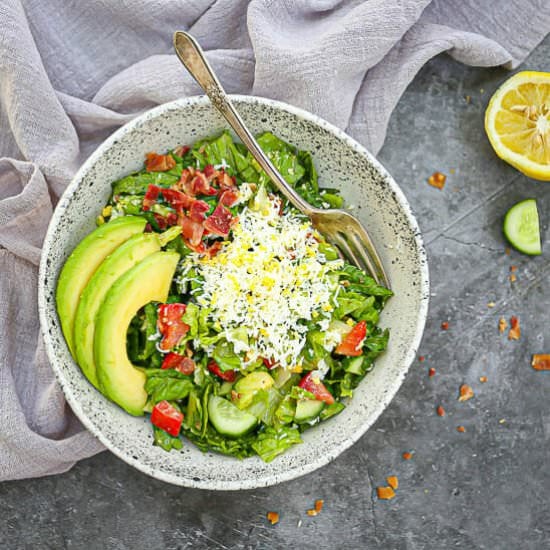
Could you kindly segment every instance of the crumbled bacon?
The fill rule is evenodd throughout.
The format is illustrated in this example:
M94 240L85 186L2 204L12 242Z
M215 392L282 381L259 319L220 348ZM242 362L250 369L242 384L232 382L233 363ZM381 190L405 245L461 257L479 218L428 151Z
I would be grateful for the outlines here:
M398 488L398 480L397 476L390 476L386 478L386 480L388 484L392 489L397 490Z
M446 177L443 173L439 172L434 172L428 179L428 183L433 186L441 190L445 187Z
M464 384L460 386L459 391L459 396L458 400L461 402L464 402L474 397L474 393L472 389L469 385L465 384Z
M207 252L210 258L216 256L223 246L223 242L221 241L214 241L212 245L208 247Z
M184 146L180 146L174 149L173 153L177 156L182 157L188 153L190 149L190 147L186 145Z
M226 171L222 169L217 172L216 178L218 186L222 189L231 188L236 185L236 181L234 177L228 176L230 175L225 172Z
M204 231L204 227L202 223L193 220L189 217L185 215L181 215L179 219L179 223L182 228L182 234L190 248L196 251L197 247L202 243L202 238Z
M532 367L536 370L550 370L550 354L534 354L532 358Z
M223 204L219 203L212 214L208 217L204 223L204 228L211 233L224 237L228 236L231 226L235 223L235 219L227 208Z
M232 188L224 191L220 196L219 202L223 205L229 207L233 206L238 199L239 198L239 194L237 190Z
M161 189L160 187L153 185L149 185L143 199L142 206L142 211L149 211L154 204L155 204Z
M457 429L458 432L463 433L466 431L465 427L463 426L458 426Z
M422 355L418 357L418 361L420 362L424 362L425 360L425 356Z
M174 208L176 212L181 213L185 209L189 209L195 200L184 193L183 193L175 189L171 189L161 188L160 192L168 204Z
M273 525L277 524L279 521L279 514L276 512L268 512L266 515L266 516L268 520Z
M189 209L189 216L193 221L198 222L203 222L206 218L206 213L211 208L206 202L199 200L194 200Z
M216 175L216 171L213 165L209 164L210 165L206 165L203 171L205 176L207 177L210 182L215 175Z
M437 414L441 417L445 416L445 412L444 408L440 405L439 405L436 410Z
M521 335L520 323L518 318L516 316L512 316L510 320L510 325L511 327L508 334L508 339L511 340L519 340Z
M162 231L167 228L168 224L166 218L161 215L157 213L153 213L153 215L157 224L159 229Z
M506 320L504 319L506 318L501 317L499 320L498 328L500 333L504 333L508 325Z
M402 454L402 458L405 460L410 460L412 458L413 454L410 452L405 452Z
M161 172L169 170L176 166L176 162L171 155L159 155L155 153L148 153L146 156L145 166L147 172Z
M217 194L217 190L211 187L207 177L203 172L196 171L195 175L191 182L191 188L192 194L197 195L207 195L211 196Z
M436 373L435 367L434 369L433 367L429 369L428 373L429 377L433 377Z
M486 376L481 376L479 379L480 382L482 383L486 383L488 379L487 378Z
M389 500L393 498L394 498L395 494L394 490L390 487L389 486L387 487L377 487L376 492L377 490L377 493L378 499L383 500Z
M446 321L441 323L441 330L443 330L445 331L449 329L449 322Z

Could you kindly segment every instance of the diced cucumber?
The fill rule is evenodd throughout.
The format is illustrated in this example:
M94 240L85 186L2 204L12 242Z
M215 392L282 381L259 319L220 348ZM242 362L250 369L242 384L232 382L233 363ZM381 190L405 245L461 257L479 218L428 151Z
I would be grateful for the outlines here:
M310 399L302 399L298 401L296 406L295 421L299 423L310 421L318 417L322 410L324 406L324 402L322 401Z
M355 357L349 359L347 366L345 367L345 371L349 373L361 376L364 373L362 368L364 360L364 356L359 356Z
M537 207L535 199L527 199L518 203L509 209L505 217L503 227L503 231L510 244L520 252L530 255L541 255L541 247L539 221Z
M209 421L218 432L229 437L239 437L251 431L257 424L257 418L253 415L239 409L229 401L219 396L210 395L208 404Z

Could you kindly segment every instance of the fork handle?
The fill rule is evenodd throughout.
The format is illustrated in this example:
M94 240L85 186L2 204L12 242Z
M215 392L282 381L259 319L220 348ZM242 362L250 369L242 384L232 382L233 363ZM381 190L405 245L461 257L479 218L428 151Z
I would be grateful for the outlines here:
M295 191L284 179L261 148L242 120L205 57L202 49L195 39L187 33L182 31L175 31L174 36L174 48L180 60L204 91L213 104L224 117L241 140L281 193L299 210L309 216L312 211L311 206L298 195Z

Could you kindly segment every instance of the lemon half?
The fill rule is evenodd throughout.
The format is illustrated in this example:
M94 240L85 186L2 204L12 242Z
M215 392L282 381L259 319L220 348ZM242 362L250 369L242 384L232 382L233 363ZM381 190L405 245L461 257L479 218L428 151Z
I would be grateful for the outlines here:
M498 156L528 176L538 180L550 181L550 73L529 71L523 71L512 76L495 92L488 105L485 117L485 128L490 142Z

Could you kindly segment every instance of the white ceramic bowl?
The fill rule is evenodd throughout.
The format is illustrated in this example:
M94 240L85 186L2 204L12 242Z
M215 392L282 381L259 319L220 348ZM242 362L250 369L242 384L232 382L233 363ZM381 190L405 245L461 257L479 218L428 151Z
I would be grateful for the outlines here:
M109 196L111 182L141 167L146 153L152 151L162 152L179 144L191 144L201 138L215 134L228 127L205 96L184 99L158 107L142 115L117 131L94 152L81 168L63 195L55 211L44 242L39 278L39 308L41 325L50 361L70 405L83 424L110 450L129 464L154 477L177 485L216 490L246 489L270 485L295 478L327 464L361 437L389 403L399 388L415 355L425 324L429 293L428 270L418 225L400 188L375 158L349 136L325 121L300 109L278 102L256 97L232 96L237 108L254 133L269 130L298 147L312 152L322 185L340 188L348 204L355 205L355 213L366 224L388 273L395 296L388 303L381 317L381 325L391 330L388 350L377 360L375 367L362 382L348 406L341 414L307 431L303 436L304 441L267 465L257 457L239 460L214 453L203 453L188 441L182 450L168 453L152 445L152 432L148 419L131 417L105 398L89 384L71 357L63 338L55 307L55 291L58 273L69 254L79 241L95 227L95 220Z

